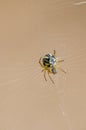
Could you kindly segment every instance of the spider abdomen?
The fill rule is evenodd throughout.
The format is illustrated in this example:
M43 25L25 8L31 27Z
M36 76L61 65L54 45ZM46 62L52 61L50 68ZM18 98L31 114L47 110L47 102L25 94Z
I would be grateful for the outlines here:
M55 57L54 56L50 54L46 54L43 58L42 61L44 66L45 66L49 67L54 65L56 61Z

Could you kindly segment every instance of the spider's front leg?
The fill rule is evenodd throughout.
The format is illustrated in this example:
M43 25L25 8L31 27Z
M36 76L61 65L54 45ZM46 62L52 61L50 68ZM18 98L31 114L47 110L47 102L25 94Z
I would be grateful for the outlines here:
M62 60L58 60L57 63L64 62L63 58Z
M56 57L56 50L54 50L54 51L53 54L54 52L54 57Z
M42 57L40 57L39 62L39 64L42 65L40 66L44 68L43 64L41 62Z

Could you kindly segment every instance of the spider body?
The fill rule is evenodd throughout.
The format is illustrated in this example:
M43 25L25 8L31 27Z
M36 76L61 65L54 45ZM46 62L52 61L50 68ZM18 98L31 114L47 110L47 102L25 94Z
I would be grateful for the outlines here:
M56 64L56 57L55 59L54 55L50 54L47 54L43 57L42 62L43 64L46 69L51 73L56 74L56 66L55 68Z
M57 67L57 63L65 61L63 60L58 60L57 62L56 57L56 52L55 49L53 54L47 54L39 59L39 63L43 69L42 72L44 72L44 77L47 82L46 76L46 72L48 72L48 75L50 79L52 82L53 84L54 82L51 77L50 74L50 73L55 74L57 73L57 68L59 69L65 73L66 73L63 69L58 66L59 67Z

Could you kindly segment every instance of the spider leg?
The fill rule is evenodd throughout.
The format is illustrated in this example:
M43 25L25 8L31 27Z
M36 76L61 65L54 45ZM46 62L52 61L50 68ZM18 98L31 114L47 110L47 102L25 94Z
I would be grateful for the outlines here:
M46 69L44 72L44 77L47 82L46 75Z
M57 62L59 63L60 62L64 62L64 60L58 60Z
M56 57L56 50L54 50L54 57Z
M60 67L58 67L58 69L65 73L66 73L66 71Z
M47 81L46 76L46 69L43 69L42 72L44 71L44 77L45 81Z
M44 68L43 64L41 62L42 57L40 57L39 62L39 64L42 65L40 66Z
M54 84L54 82L50 75L50 72L48 70L48 75L53 84Z

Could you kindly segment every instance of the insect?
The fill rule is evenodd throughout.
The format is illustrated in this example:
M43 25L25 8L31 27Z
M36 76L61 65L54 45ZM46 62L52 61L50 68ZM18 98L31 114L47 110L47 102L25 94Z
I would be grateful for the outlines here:
M42 72L44 72L44 77L47 82L46 76L46 72L47 72L49 77L52 82L53 83L54 83L53 79L52 79L50 74L55 74L53 75L57 74L57 69L59 69L63 72L65 73L67 72L60 67L56 65L58 65L58 63L65 61L63 60L57 60L56 55L56 51L54 50L53 54L46 54L45 56L41 57L40 56L39 63L43 69L42 68Z

